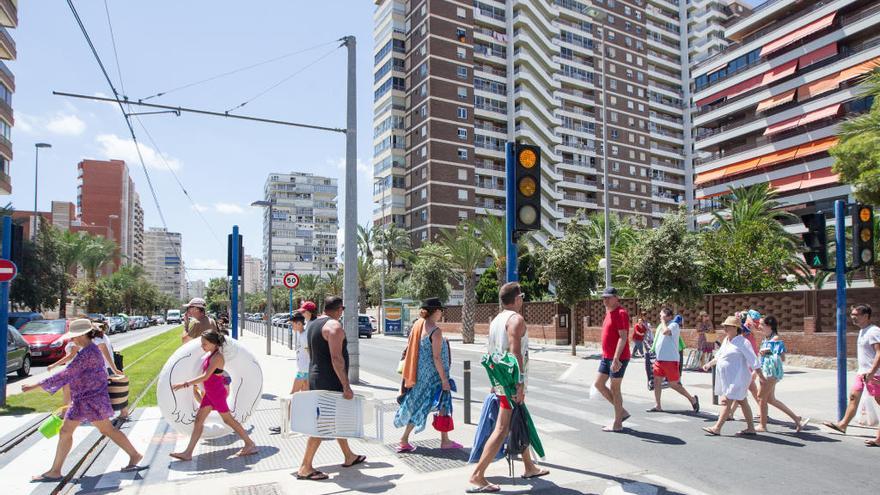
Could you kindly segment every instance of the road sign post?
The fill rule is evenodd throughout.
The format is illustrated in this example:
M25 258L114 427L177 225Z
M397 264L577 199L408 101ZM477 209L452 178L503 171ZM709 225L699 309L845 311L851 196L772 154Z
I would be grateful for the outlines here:
M283 283L289 290L289 313L290 319L288 323L288 346L290 350L292 347L292 322L293 304L293 294L294 290L299 284L300 280L298 274L291 272L287 272L283 278Z
M836 330L837 344L836 348L837 356L837 394L838 420L842 419L845 413L847 405L847 367L846 334L847 317L846 310L846 231L845 220L846 204L844 200L836 200L834 204L835 211L836 261L835 271L836 293Z
M231 335L233 339L238 339L238 331L239 333L238 320L238 287L240 275L240 256L241 238L239 234L239 227L234 225L230 239L231 255L231 272L230 295L231 295L230 308Z
M4 216L2 222L2 251L0 251L0 294L0 329L0 406L6 406L6 379L8 327L9 287L10 281L17 275L17 269L14 263L9 260L11 254L12 220L11 216Z

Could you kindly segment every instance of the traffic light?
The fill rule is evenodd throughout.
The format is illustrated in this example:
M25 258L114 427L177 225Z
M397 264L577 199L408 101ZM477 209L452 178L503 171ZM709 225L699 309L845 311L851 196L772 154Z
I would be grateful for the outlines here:
M514 232L539 230L541 225L541 149L537 146L516 143L514 149L514 163L515 193L514 210L516 218Z
M853 212L852 222L853 230L853 267L867 266L873 263L874 259L874 251L875 241L873 219L873 210L872 206L857 204Z
M826 219L822 213L814 213L800 216L803 223L809 230L801 235L806 249L804 253L804 258L806 262L811 268L816 269L824 270L828 269L827 258L827 250Z

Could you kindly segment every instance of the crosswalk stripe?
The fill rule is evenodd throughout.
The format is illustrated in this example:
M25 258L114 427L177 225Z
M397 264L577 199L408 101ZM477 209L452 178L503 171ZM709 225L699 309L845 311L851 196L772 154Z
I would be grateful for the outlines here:
M157 408L146 408L141 416L134 421L134 427L125 433L132 444L138 451L145 455L145 459L149 458L147 451L155 447L153 440L158 426L162 423L161 411ZM116 452L108 465L102 467L104 472L94 490L118 489L130 485L136 480L142 479L142 473L133 472L123 473L119 471L128 464L128 455L114 444Z
M15 461L8 464L0 470L0 477L3 481L3 492L13 494L29 494L38 486L30 483L31 477L46 471L51 467L51 463L54 458L58 440L57 436L50 439L42 438L29 448L17 454ZM72 452L95 428L79 426L73 433ZM21 466L33 466L39 471L29 472L22 470ZM71 460L69 459L65 468L69 468Z

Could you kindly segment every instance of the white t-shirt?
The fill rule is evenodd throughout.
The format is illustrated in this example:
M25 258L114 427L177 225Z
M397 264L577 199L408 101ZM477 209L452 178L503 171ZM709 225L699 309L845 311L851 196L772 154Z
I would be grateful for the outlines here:
M880 344L880 327L872 324L860 330L857 342L858 373L862 374L870 371L877 353L873 346L875 344Z
M113 353L113 348L109 338L105 335L104 337L98 337L93 339L93 343L96 345L104 344L106 346L109 353L112 359ZM114 368L113 364L108 361L106 356L104 356L102 351L102 356L105 362L105 367L112 370Z
M680 335L680 326L671 320L670 322L665 324L667 329L671 331L671 335L666 335L660 330L655 345L656 353L658 361L670 361L679 362L679 355L678 346ZM662 331L662 323L660 328Z
M294 345L297 361L297 371L301 373L308 373L310 368L310 360L307 333L304 331L301 332L293 331L294 339Z

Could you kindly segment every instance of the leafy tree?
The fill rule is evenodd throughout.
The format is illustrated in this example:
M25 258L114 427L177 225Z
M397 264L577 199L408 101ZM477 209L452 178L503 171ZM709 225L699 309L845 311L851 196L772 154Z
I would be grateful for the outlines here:
M880 66L878 66L862 81L861 86L864 96L873 98L872 107L868 113L851 118L842 124L838 144L828 152L836 159L832 169L840 175L841 181L852 184L856 199L869 204L880 204Z
M612 272L612 282L616 287L623 289L624 293L628 292L626 272L621 269L626 261L630 256L631 251L638 239L638 233L631 223L624 221L619 215L613 214L609 216L609 231ZM583 224L579 224L578 230L589 239L590 243L599 247L599 258L604 257L604 236L605 224L604 215L600 213L594 213L587 216L583 212L578 216L585 216Z
M295 291L294 297L300 301L307 300L311 300L320 306L327 293L325 281L319 276L312 274L305 274L300 277L300 282ZM288 296L287 289L280 288L283 292L283 306L287 305ZM273 296L273 304L276 304L274 294ZM338 292L333 294L339 295Z
M704 289L706 293L723 293L773 291L789 288L792 284L786 281L786 275L790 273L795 254L789 245L781 242L775 226L767 222L751 221L739 225L733 230L714 229L703 233L701 240Z
M368 284L371 277L376 270L375 266L372 259L365 256L360 256L358 259L358 271L357 275L359 291L358 295L359 313L365 313L368 305L368 299L370 295L368 291Z
M476 296L476 302L482 304L497 303L500 288L497 274L497 270L494 264L488 267L480 276L475 288Z
M540 301L545 299L550 291L547 284L541 282L537 257L532 250L520 250L524 252L519 257L518 271L520 284L527 301ZM481 275L475 288L477 303L485 304L490 303L498 303L498 295L500 288L496 274L496 269L494 264L488 267Z
M404 286L403 290L406 296L414 299L421 300L431 297L436 297L445 302L449 297L451 290L448 279L451 268L445 248L441 245L434 243L426 243L418 251L418 256L413 264L410 274Z
M326 282L325 287L327 294L341 294L343 291L344 273L342 267L338 271L329 273L328 274Z
M205 299L207 304L207 309L212 312L219 313L226 311L228 307L230 298L229 291L229 285L228 281L225 277L211 278L206 287Z
M462 337L463 343L469 344L474 342L474 334L476 294L474 290L476 271L486 259L486 253L484 245L477 237L476 229L471 222L459 223L455 230L442 230L440 244L446 249L444 255L453 271L453 275L461 284L463 288L462 327Z
M493 216L487 216L479 218L475 221L474 226L479 232L479 239L483 244L485 250L493 262L493 273L496 278L496 295L495 299L497 300L497 289L506 282L507 247L506 228L505 220L501 217Z
M70 289L75 282L74 273L81 262L85 251L88 245L89 240L82 232L64 231L60 231L54 227L50 227L50 232L57 237L57 258L54 260L60 272L59 318L66 318L67 313L66 308Z
M712 212L713 219L712 226L717 229L729 233L735 231L742 225L754 223L764 223L770 228L769 233L776 240L785 244L791 249L796 245L794 236L786 231L784 227L785 223L794 223L800 220L794 215L781 209L782 205L777 199L777 193L770 189L770 183L760 183L752 186L729 188L730 193L720 199L721 208Z
M26 307L34 311L40 312L45 308L56 307L60 290L61 272L56 262L59 248L56 235L47 224L42 223L40 227L36 244L28 240L23 240L21 264L18 268L20 274L11 282L10 300L13 305L21 307Z
M98 236L87 236L87 242L81 257L81 264L89 280L93 281L98 277L98 272L108 264L112 262L117 250L117 245L113 240Z
M667 216L659 228L645 231L638 242L634 246L631 256L624 260L623 270L628 274L628 285L638 298L640 304L650 307L656 307L666 303L685 305L697 301L702 297L701 284L701 268L698 263L700 257L699 246L696 234L689 233L687 229L687 219L683 210L679 210L675 215Z

